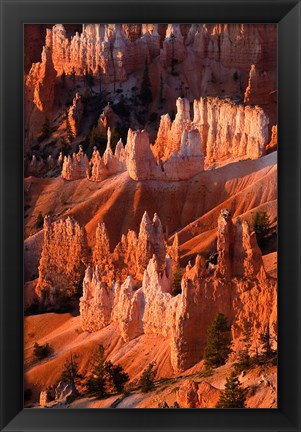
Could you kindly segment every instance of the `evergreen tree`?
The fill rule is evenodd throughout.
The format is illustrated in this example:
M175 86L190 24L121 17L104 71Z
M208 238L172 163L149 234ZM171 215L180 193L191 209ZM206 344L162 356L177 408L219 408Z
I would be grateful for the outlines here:
M264 360L266 360L272 357L273 353L273 351L271 345L271 338L270 334L269 325L267 325L266 329L262 334L261 332L259 340L262 346L262 348Z
M146 393L150 391L154 388L154 381L156 373L155 366L155 362L151 362L143 372L139 380L139 385L143 393Z
M230 353L232 352L231 345L232 338L231 335L231 328L224 314L218 313L213 321L210 326L207 333L207 344L204 353L204 364L206 368L215 367L223 366L226 362Z
M219 400L215 408L245 408L245 402L246 398L244 394L242 387L241 389L241 384L237 376L233 370L227 380L226 378L225 390L221 392Z
M43 228L44 220L43 216L41 212L39 212L35 223L35 227L38 229L39 229Z
M143 104L149 105L152 101L151 82L150 83L149 73L149 69L147 60L146 58L142 81L140 93L140 99Z
M251 361L250 350L251 346L252 328L250 322L245 319L244 318L243 325L243 336L240 341L244 343L244 345L243 349L239 351L239 354L238 361L235 365L237 371L241 371L250 367L251 365Z
M85 73L85 80L87 85L91 90L91 86L92 88L94 84L94 79L92 70L87 68L86 66Z
M67 109L65 117L66 123L66 131L69 143L70 142L72 142L74 138L74 135L72 131L68 115L68 111Z
M172 295L175 296L181 293L182 292L181 285L181 278L182 280L181 270L179 265L177 265L176 269L173 276L172 291Z
M75 389L76 389L76 384L80 378L82 378L78 371L79 371L79 367L78 363L74 358L71 351L70 358L65 361L63 370L61 374L61 380L66 382L72 384Z
M41 141L49 137L51 133L51 129L50 122L48 117L45 117L44 123L43 123L40 134L38 136L38 141Z
M124 384L128 381L129 381L129 376L128 374L124 372L124 370L121 365L117 364L118 365L114 365L111 361L107 361L104 366L104 371L105 369L107 379L118 393L122 392L124 388Z
M72 67L71 76L71 80L73 85L73 89L74 91L75 87L76 74L74 66Z
M173 33L171 36L172 50L171 67L171 74L174 75L178 75L178 74L175 69L175 66L178 62L176 58L175 57L175 53L174 42L176 38L176 37Z
M253 218L253 227L256 234L256 236L258 244L261 244L266 237L271 233L271 224L268 216L266 212L256 212Z
M104 397L106 392L105 393L106 385L105 375L104 362L104 347L99 344L97 352L92 360L93 367L90 375L87 379L86 384L86 392L88 396L92 396L100 399Z
M52 350L49 344L50 343L43 344L45 345L39 345L36 341L34 345L34 349L33 353L35 357L39 360L41 360L47 357L51 354Z

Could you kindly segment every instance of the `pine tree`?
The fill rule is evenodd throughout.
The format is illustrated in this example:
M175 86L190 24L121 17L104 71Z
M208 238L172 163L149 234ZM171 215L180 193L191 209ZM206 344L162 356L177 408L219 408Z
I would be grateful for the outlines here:
M273 351L271 345L271 340L269 326L268 324L266 327L266 329L262 334L261 332L259 340L262 346L263 354L264 359L266 360L272 357L273 353Z
M182 292L181 285L181 278L182 280L181 270L179 265L177 265L176 269L173 276L172 291L172 295L175 296L181 293Z
M104 369L106 373L106 377L113 387L118 393L122 392L124 388L124 384L128 381L129 381L129 376L128 374L124 372L124 370L121 365L117 364L118 365L114 365L111 361L107 361L104 366Z
M80 378L82 378L78 371L79 371L79 365L77 361L75 359L71 351L70 358L66 360L63 370L61 374L61 380L66 382L72 384L75 389L76 389L76 384Z
M41 212L39 212L35 223L35 227L38 229L39 229L43 228L44 220L44 218Z
M142 103L148 105L152 102L152 98L151 85L149 74L149 69L147 60L146 58L145 65L143 74L142 85L141 83L140 98Z
M207 333L207 344L204 353L204 364L206 368L215 367L223 366L226 362L230 353L232 352L231 345L232 338L231 335L231 328L224 314L218 313L213 321L210 326Z
M38 140L39 142L49 137L51 133L51 129L50 122L48 117L45 117L45 119L41 129L41 131L38 136Z
M71 80L73 85L73 89L74 91L75 87L76 74L74 66L72 67L71 76Z
M215 408L245 408L245 402L246 398L244 394L242 387L241 389L241 384L235 372L233 370L227 380L226 378L225 390L221 392L219 400Z
M139 385L143 393L146 393L150 391L154 388L154 381L156 373L155 366L155 362L151 362L143 372L139 380Z
M256 212L253 218L253 227L256 234L257 241L260 245L263 241L271 232L271 223L268 216L266 212Z
M239 351L239 354L238 361L235 365L237 371L241 371L250 367L251 363L250 349L251 347L252 327L250 322L245 319L244 318L242 333L243 331L243 336L240 341L244 343L244 345L243 349Z
M51 354L52 350L49 344L50 343L43 344L45 345L39 345L36 341L34 345L34 349L33 353L35 357L39 360L41 360L47 357Z
M106 393L106 382L105 378L104 359L104 347L99 344L97 352L92 360L93 367L91 373L91 375L87 378L86 383L86 392L88 396L92 396L100 399L104 397Z
M74 137L74 135L72 131L68 115L68 110L67 110L65 115L66 125L66 131L68 139L69 142L71 143L73 141Z

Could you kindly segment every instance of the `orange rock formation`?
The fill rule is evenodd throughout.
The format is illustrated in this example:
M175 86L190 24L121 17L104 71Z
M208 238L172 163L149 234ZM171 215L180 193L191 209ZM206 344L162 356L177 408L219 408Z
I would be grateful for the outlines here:
M199 131L204 152L206 156L206 164L209 166L215 163L220 163L226 161L248 159L246 158L255 159L265 154L265 148L268 142L268 129L269 119L262 109L258 107L245 106L236 104L230 101L223 100L216 98L200 98L200 100L195 100L193 105L194 111L193 121L190 117L189 100L179 98L176 103L177 107L177 113L174 121L172 124L168 115L162 115L160 125L155 143L153 147L153 151L156 158L165 160L169 158L174 151L179 151L181 147L181 142L184 131L196 129Z
M88 253L87 248L86 233L73 218L69 217L52 222L50 216L44 217L44 238L42 251L39 268L39 276L35 291L41 303L45 306L51 305L58 306L61 299L71 296L77 290L77 285L81 283L84 274L86 261Z
M121 281L117 271L109 281L106 266L114 273L112 264L108 238L104 225L99 226L93 260L97 264L94 271L89 267L86 272L84 283L84 292L81 303L82 329L92 331L98 330L112 322L116 322L122 338L127 342L141 334L151 334L165 337L169 341L171 362L174 370L178 372L185 370L200 361L206 341L206 332L215 315L219 312L224 313L232 325L233 340L238 340L241 334L243 320L247 319L252 324L254 341L268 324L273 335L276 330L277 321L275 280L266 275L254 232L250 232L247 222L242 222L238 219L234 226L229 210L222 210L218 222L218 238L217 242L218 264L208 269L203 256L197 256L194 266L189 265L182 279L182 293L174 297L170 294L173 276L171 258L167 254L161 224L156 215L152 224L146 213L143 217L138 238L129 233L128 237L134 237L134 251L129 245L125 236L114 251L115 266L123 260L123 270L127 268L129 276ZM124 266L127 260L126 252L131 259L133 267ZM119 254L124 255L117 262L116 258ZM104 246L100 250L100 241Z

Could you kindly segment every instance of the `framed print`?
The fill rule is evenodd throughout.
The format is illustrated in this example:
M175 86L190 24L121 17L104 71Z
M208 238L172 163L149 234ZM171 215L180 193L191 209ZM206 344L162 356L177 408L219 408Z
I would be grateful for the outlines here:
M300 421L300 157L300 1L292 1L234 2L137 2L110 1L71 2L2 0L1 125L1 241L1 331L1 430L197 430L300 431Z

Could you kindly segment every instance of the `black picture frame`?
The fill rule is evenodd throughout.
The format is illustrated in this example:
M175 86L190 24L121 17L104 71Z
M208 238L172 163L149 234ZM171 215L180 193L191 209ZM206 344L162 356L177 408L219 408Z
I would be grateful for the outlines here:
M0 148L1 202L0 222L1 232L1 345L0 349L1 355L1 430L8 431L160 431L271 431L300 432L301 408L300 304L301 281L300 276L300 222L301 218L300 195L301 162L300 153L300 112L301 8L300 1L285 0L241 1L234 0L142 1L84 1L68 0L60 1L0 0L1 10L1 144ZM168 410L135 409L117 410L101 409L67 410L37 410L23 409L23 23L51 23L98 22L211 22L278 23L279 71L278 105L279 117L278 131L279 141L278 158L279 178L279 271L278 275L279 287L279 370L278 409L231 410L203 409Z

